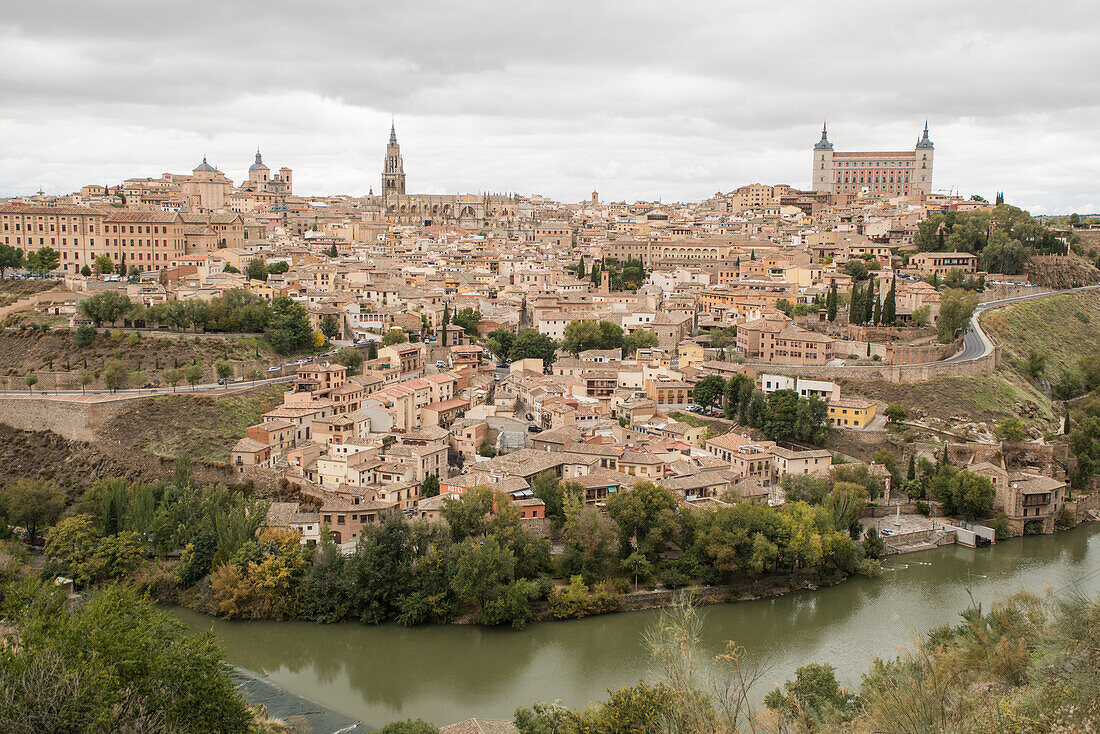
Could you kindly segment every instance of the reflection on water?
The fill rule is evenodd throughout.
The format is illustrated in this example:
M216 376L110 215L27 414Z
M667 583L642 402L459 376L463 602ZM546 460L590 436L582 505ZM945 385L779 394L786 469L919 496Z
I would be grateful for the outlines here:
M443 724L475 716L510 719L516 707L540 700L560 700L575 707L602 696L604 690L630 684L647 675L648 658L640 637L657 613L645 612L530 625L524 632L461 626L405 628L396 626L322 625L307 623L223 622L182 610L173 610L194 630L214 629L231 663L255 671L290 691L375 726L397 718L419 717ZM746 647L750 658L769 666L762 685L768 687L791 676L794 669L812 661L829 661L838 667L838 675L852 683L875 656L888 656L933 626L956 621L958 612L973 600L982 604L1020 589L1061 591L1083 579L1079 587L1092 594L1100 593L1100 527L1091 525L1058 535L1018 539L983 550L954 546L886 561L883 575L877 579L856 578L834 587L774 599L708 607L703 642L717 653L731 639Z

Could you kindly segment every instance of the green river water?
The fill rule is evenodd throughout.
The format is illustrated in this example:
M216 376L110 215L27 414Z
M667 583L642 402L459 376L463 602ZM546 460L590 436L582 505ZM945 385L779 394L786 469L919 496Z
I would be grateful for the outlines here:
M641 612L535 624L520 632L465 626L404 628L399 626L325 625L294 622L225 622L182 610L172 610L193 630L214 629L231 663L247 669L292 693L375 727L394 719L421 717L443 725L471 717L510 718L517 706L556 699L577 707L604 695L604 690L631 684L646 676L650 661L641 637L658 613ZM1017 539L979 550L957 546L887 559L879 579L854 578L837 586L772 599L706 607L703 643L717 653L732 639L745 647L750 658L766 663L768 671L755 693L758 698L809 661L832 662L843 681L853 684L875 656L887 657L931 627L957 621L957 612L971 603L966 588L982 604L1020 589L1060 592L1076 587L1094 596L1100 592L1100 526L1094 524L1056 535Z

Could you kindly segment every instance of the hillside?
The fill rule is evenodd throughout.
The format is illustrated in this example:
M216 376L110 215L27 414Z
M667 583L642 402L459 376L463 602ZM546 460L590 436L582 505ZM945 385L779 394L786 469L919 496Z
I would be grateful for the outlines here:
M1077 359L1082 355L1100 352L1100 291L1086 291L1023 302L990 311L980 316L983 328L992 340L1001 346L1003 351L1003 364L1006 368L1019 370L1018 363L1026 362L1030 352L1034 351L1046 357L1046 375L1053 381L1068 368L1075 367Z
M263 414L281 403L286 385L274 384L222 396L191 395L184 392L131 402L96 433L101 440L138 451L165 456L176 456L185 452L197 460L228 462L230 448L243 436L247 426L257 423Z

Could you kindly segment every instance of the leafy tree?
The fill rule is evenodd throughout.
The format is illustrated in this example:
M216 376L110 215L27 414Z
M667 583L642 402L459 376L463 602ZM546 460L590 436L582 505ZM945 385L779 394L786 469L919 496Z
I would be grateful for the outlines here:
M340 349L335 356L335 362L347 368L350 375L358 372L363 362L363 356L361 351L351 347Z
M531 482L531 487L533 495L544 502L546 517L550 519L555 530L559 529L565 524L565 498L568 493L579 497L583 490L580 485L575 482L560 482L553 471L547 471L537 475Z
M107 389L114 391L119 387L122 380L126 373L126 367L124 363L119 360L108 360L105 364L102 373L104 384Z
M654 332L639 328L634 330L629 334L623 337L622 342L623 355L628 356L633 354L640 349L651 349L659 346L659 338Z
M459 550L456 559L455 574L452 580L452 586L459 598L474 605L475 609L480 612L488 601L499 593L500 588L514 580L515 556L511 550L502 546L494 536L489 536L478 542L464 543Z
M508 359L515 339L515 334L506 329L497 329L490 333L486 340L486 348L501 361Z
M987 518L992 514L995 492L992 482L986 477L963 470L958 470L944 463L936 472L929 485L929 492L934 499L943 503L945 513L950 516L957 516L969 521Z
M844 271L851 277L853 281L865 281L869 276L869 271L866 263L861 260L853 259L844 264Z
M830 479L808 474L797 474L787 473L781 479L781 486L788 502L803 502L811 504L820 504L831 490L832 486Z
M1046 355L1036 350L1030 350L1027 357L1026 368L1027 373L1033 378L1037 378L1041 376L1045 370L1046 366Z
M144 547L138 534L130 531L120 532L102 538L96 529L91 515L79 514L64 519L49 531L44 552L46 556L63 564L67 571L77 583L84 584L124 578L140 565L144 558Z
M24 376L24 381L28 387L28 391L33 392L33 388L38 382L38 378L36 374L31 372Z
M249 261L245 269L245 273L249 280L266 281L268 277L268 273L266 265L262 258L257 257Z
M233 372L233 367L227 360L217 360L214 364L216 375L220 381L226 381L232 376ZM227 381L226 385L226 389L228 385Z
M245 371L244 375L245 379L249 380L250 382L254 383L261 378L262 374L258 368L254 367L250 367Z
M266 268L267 275L278 274L282 274L288 272L290 268L290 266L288 262L282 260L267 265Z
M744 373L737 373L729 378L724 387L723 392L724 411L726 419L737 420L740 395L740 391L746 383L751 387L752 383Z
M865 556L869 558L876 559L882 558L885 553L885 544L876 527L872 526L867 529L862 543Z
M276 352L283 355L293 353L306 348L312 343L312 333L305 307L286 296L279 296L272 301L270 317L265 329L265 336Z
M424 498L428 498L438 496L440 492L439 480L434 474L430 474L420 483L420 495Z
M57 268L60 262L60 254L56 249L47 246L31 252L26 255L26 264L27 268L42 275Z
M92 271L86 263L85 265L81 266L80 271L80 275L86 278L92 276Z
M24 264L23 250L7 244L0 243L0 277L1 279L7 270L13 268L21 268Z
M918 326L927 326L931 321L931 309L929 305L924 305L914 310L912 317L913 322Z
M561 346L564 351L577 355L581 352L593 349L600 349L602 345L602 334L598 321L590 319L575 320L566 325Z
M384 346L390 346L395 344L406 343L409 341L405 330L400 328L392 328L383 335L382 342Z
M271 316L272 309L262 297L243 289L233 289L211 300L209 324L215 331L256 333L264 330Z
M96 272L101 274L114 272L114 264L109 256L102 254L94 258L94 268Z
M39 527L55 523L64 508L65 495L57 485L45 480L22 478L6 486L3 491L4 504L7 509L9 520L27 529L28 539L31 543L36 539Z
M677 504L672 494L666 488L647 482L637 482L632 489L615 493L607 502L607 512L619 528L620 557L626 558L636 549L654 562L667 547L675 535Z
M998 424L996 431L997 437L1003 441L1012 442L1020 442L1026 440L1027 434L1024 424L1018 418L1012 417L1007 417Z
M620 566L624 573L634 578L635 589L637 589L638 585L640 579L649 577L652 573L653 569L652 565L645 555L635 551L620 562Z
M795 436L796 422L798 415L798 394L792 390L778 390L771 393L767 399L767 408L763 420L762 429L771 440L778 441L787 440Z
M28 583L20 587L21 604L9 611L9 622L19 630L19 645L10 647L0 661L0 690L6 692L0 714L0 731L98 732L105 731L247 734L253 726L253 717L229 676L229 668L212 635L193 635L133 588L112 585L89 597L85 605L69 610L64 594L47 583Z
M193 390L196 384L197 384L202 380L204 372L203 366L199 363L194 363L185 366L182 370L184 379L191 385Z
M908 411L901 403L890 403L884 411L884 414L888 422L892 424L898 424L904 421L908 418Z
M90 345L93 341L96 334L96 329L88 324L81 324L74 332L73 340L75 345L82 348Z
M329 339L333 339L339 336L341 331L341 326L336 317L331 314L327 314L321 319L320 326L320 330L325 337Z
M83 370L79 379L82 389L82 394L86 392L86 388L95 381L95 374L89 370Z
M842 688L836 680L835 668L828 664L813 663L797 669L794 681L786 681L781 689L777 688L767 695L764 700L767 708L793 721L797 722L808 731L817 731L821 722L838 717L848 718L856 713L856 696Z
M376 341L370 341L367 345L367 359L372 361L378 359L378 347Z
M566 493L563 499L565 519L562 537L564 547L561 559L563 572L568 576L579 575L588 583L594 583L605 576L614 564L614 534L595 508L585 505L578 494Z
M704 407L708 407L722 397L727 382L721 377L714 375L710 375L698 381L695 385L692 392L692 397L695 403Z
M470 337L477 337L477 324L482 320L482 314L477 310L471 307L467 307L455 313L451 320L456 325L462 328Z
M964 330L970 319L978 302L979 296L975 293L959 289L953 289L943 293L939 315L936 321L936 325L938 338L941 343L948 343L952 341L959 330Z
M109 291L105 291L82 301L79 307L81 314L92 321L97 327L104 323L112 323L122 318L134 308L133 302L124 294Z
M542 359L545 368L552 364L555 358L556 347L554 341L548 336L541 334L535 329L525 329L518 332L511 348L510 357L513 361L530 358Z
M167 384L169 384L175 390L175 385L182 380L184 376L182 371L177 368L170 368L165 370L162 376Z

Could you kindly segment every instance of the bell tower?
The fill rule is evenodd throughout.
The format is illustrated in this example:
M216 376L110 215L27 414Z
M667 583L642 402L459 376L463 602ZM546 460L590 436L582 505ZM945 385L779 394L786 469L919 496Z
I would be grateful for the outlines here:
M382 187L381 192L383 203L393 194L404 195L406 191L406 183L402 157L400 151L400 147L397 141L394 125L391 121L391 129L389 141L387 146L382 177Z

